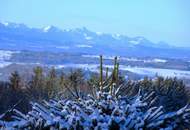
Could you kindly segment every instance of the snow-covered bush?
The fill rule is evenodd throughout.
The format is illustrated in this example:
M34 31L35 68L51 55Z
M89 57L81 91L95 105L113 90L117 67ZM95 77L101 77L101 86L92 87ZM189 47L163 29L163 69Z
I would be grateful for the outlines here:
M107 93L98 92L95 98L89 95L81 99L81 98L74 100L51 100L48 102L44 101L44 104L32 103L32 110L25 115L17 110L13 109L13 121L7 122L0 120L0 127L2 128L9 129L7 128L14 129L12 128L21 129L68 129L68 130L72 129L79 130L104 129L104 130L108 129L112 130L123 129L159 129L163 128L172 129L184 129L190 127L190 107L186 106L174 112L166 113L163 111L162 106L156 108L154 105L156 98L153 92L145 94L138 93L134 98L120 97L121 96L116 97Z

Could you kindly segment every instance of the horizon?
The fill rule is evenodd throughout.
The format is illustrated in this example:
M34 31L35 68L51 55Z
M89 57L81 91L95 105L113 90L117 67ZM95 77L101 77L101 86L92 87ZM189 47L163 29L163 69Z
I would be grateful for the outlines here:
M130 37L134 37L141 36L155 43L162 41L174 46L185 47L190 47L190 40L189 36L190 32L190 14L187 13L190 12L189 4L190 6L190 1L186 0L179 1L175 0L174 1L168 0L155 1L153 2L149 0L138 1L136 0L132 2L123 0L117 1L89 1L85 0L75 1L73 0L69 1L65 1L57 0L56 2L52 1L39 1L35 0L31 1L17 0L13 1L7 0L2 0L0 3L0 20L5 21L16 23L21 23L25 24L30 27L40 28L51 25L55 26L62 29L70 29L86 27L89 30L96 32L100 32L112 34L119 34L124 35Z
M54 25L50 25L38 27L30 26L24 23L17 23L8 21L4 21L0 20L0 23L4 24L6 26L9 24L15 24L22 25L22 24L29 28L39 29L43 29L42 30L48 27L55 27L60 30L63 31L73 30L78 29L86 29L91 32L96 33L98 36L98 33L103 34L114 35L118 35L132 38L141 37L146 39L155 44L159 44L161 42L165 43L172 47L178 47L183 48L188 47L189 49L190 45L189 46L173 45L172 44L165 41L160 41L156 42L151 40L146 37L142 36L129 36L125 34L116 33L102 32L97 32L93 30L90 30L89 28L82 26L84 27L69 28L61 28Z

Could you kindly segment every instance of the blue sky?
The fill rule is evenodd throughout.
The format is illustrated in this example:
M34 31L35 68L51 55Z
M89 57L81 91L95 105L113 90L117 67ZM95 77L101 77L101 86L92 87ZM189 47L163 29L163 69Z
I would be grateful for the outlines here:
M49 25L54 25L59 27L63 29L67 28L86 27L91 30L100 32L124 34L131 37L139 36L143 36L154 42L165 41L171 44L179 46L190 46L190 0L0 0L0 20L20 23L24 23L32 27L41 27Z

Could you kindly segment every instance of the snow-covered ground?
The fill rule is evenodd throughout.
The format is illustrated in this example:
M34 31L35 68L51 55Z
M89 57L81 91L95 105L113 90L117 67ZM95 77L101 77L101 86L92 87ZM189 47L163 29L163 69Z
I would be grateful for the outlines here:
M190 71L177 70L173 69L167 69L153 68L137 67L132 67L128 66L120 65L120 70L122 70L132 72L140 75L153 76L157 75L167 77L173 77L186 78L190 78ZM63 65L58 65L54 67L61 69L59 68L80 68L85 70L94 71L92 72L97 72L99 71L98 66L100 65L96 64L67 64ZM111 65L104 65L104 66L109 68L113 68L113 66Z
M8 51L0 50L0 60L9 60L11 57L13 53L16 53L12 51Z
M6 67L7 66L13 63L10 62L2 61L0 59L0 68Z
M81 48L92 48L94 46L82 44L78 44L80 45L76 45L76 47Z
M168 60L156 58L152 59L146 59L148 60L135 58L122 57L118 57L119 60L121 60L133 62L137 62L152 63L166 63L167 61ZM99 58L99 55L82 55L82 57L91 58ZM109 60L113 60L115 56L104 56L104 59Z
M96 64L66 64L62 65L55 65L57 66L51 65L58 69L65 68L77 68L75 69L79 68L84 70L88 70L94 72L98 72L98 66L100 65Z
M157 75L167 77L173 77L186 78L190 78L190 71L177 70L173 69L167 69L153 68L149 68L137 67L121 66L120 67L121 70L125 70L138 74L142 75L153 76Z
M137 67L133 67L124 65L120 65L120 70L122 70L132 72L136 74L149 76L153 76L157 75L161 76L168 77L190 78L190 71L186 71L173 69L167 69L155 68ZM49 67L54 66L56 67L54 68L80 68L86 70L88 70L94 72L99 72L99 68L98 70L99 64L64 64L62 65L52 65ZM20 53L16 51L8 51L0 50L0 68L2 68L12 64L9 60L14 53ZM164 63L168 61L164 59L157 59L145 60L133 58L119 57L119 60L135 61L152 62L159 62ZM83 55L83 57L99 58L99 56L97 55ZM114 57L112 56L104 56L104 59L114 59ZM104 66L109 68L113 68L113 66L111 65L104 65ZM40 63L30 63L36 65L40 65ZM31 64L29 63L15 63L18 64Z
M10 51L0 50L0 68L6 67L7 66L13 63L7 61L11 58L12 54L16 53L20 53L17 51Z

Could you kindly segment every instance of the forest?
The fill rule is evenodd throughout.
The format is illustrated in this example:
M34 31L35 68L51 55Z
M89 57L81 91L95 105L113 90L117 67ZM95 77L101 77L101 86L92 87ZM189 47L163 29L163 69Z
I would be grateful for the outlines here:
M42 67L39 66L34 68L30 79L24 80L17 71L13 72L12 73L8 81L1 81L0 86L0 128L33 129L86 129L84 128L93 129L158 129L162 128L177 129L183 129L190 128L190 110L189 105L190 97L190 93L183 81L176 78L165 78L157 76L153 79L146 77L144 79L135 81L131 80L126 80L119 70L119 64L116 56L114 60L114 67L111 74L108 69L103 66L103 59L100 55L100 60L99 73L92 73L87 79L82 70L78 69L72 70L68 73L58 73L56 69L52 68L49 72L45 74Z

